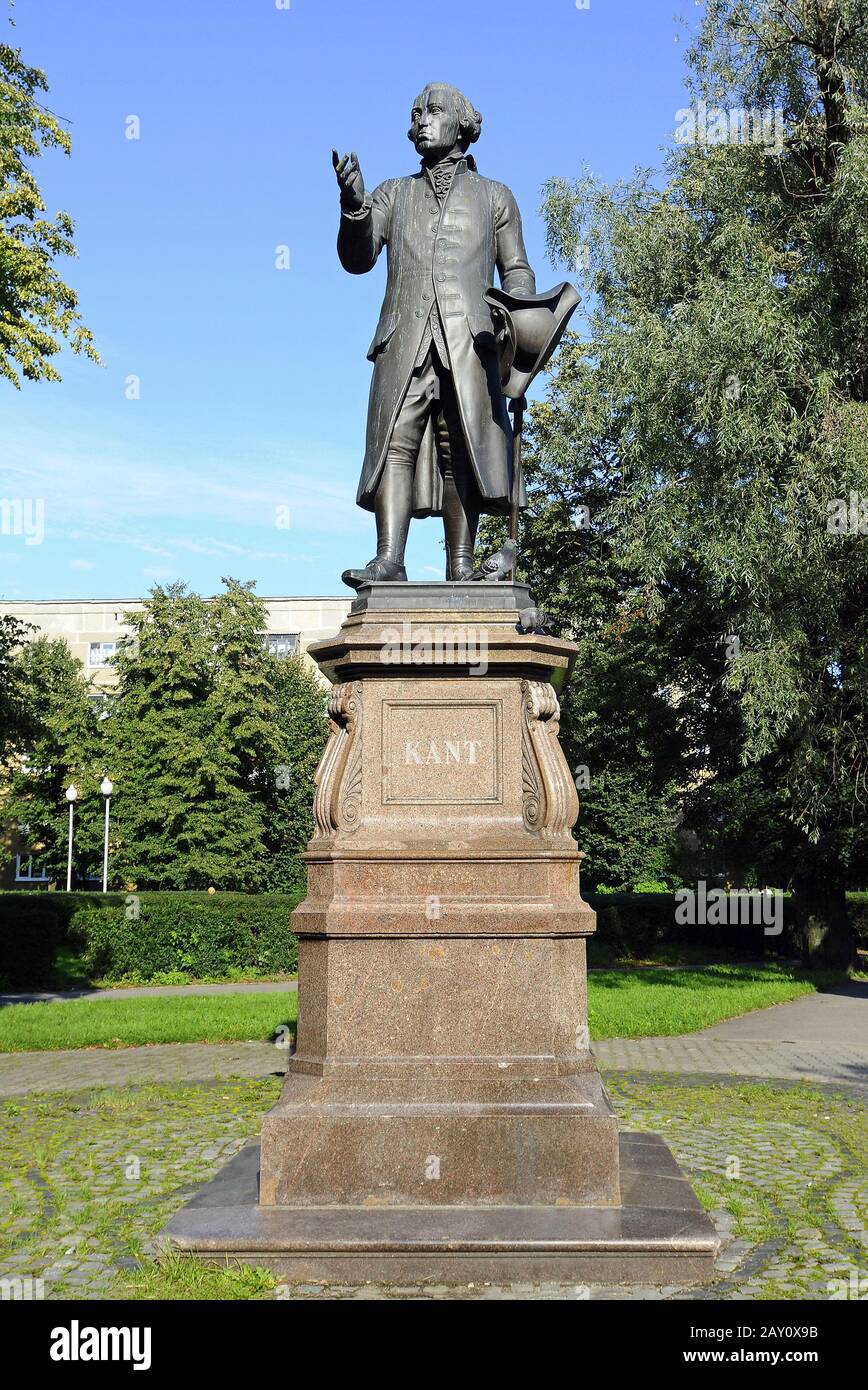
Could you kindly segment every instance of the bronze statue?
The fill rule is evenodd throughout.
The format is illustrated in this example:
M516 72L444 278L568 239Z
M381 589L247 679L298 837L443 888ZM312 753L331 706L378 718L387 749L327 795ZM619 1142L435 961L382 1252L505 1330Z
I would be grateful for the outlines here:
M449 581L474 578L473 550L480 513L516 514L526 501L522 479L514 470L513 432L507 410L507 393L524 406L523 389L556 345L579 296L568 285L539 297L524 246L520 216L514 197L506 185L482 177L467 150L480 136L482 116L456 88L440 83L427 85L413 104L408 134L423 162L418 174L386 180L368 195L356 155L332 155L342 201L337 253L345 270L357 275L372 270L384 245L388 247L388 278L380 319L367 355L374 365L368 412L366 450L357 503L376 514L378 554L362 569L346 569L342 579L353 588L378 580L406 580L404 553L411 516L443 515ZM513 361L526 331L518 307L526 302L545 341L545 353L530 351L534 369L516 374ZM500 274L501 290L491 291L495 266Z

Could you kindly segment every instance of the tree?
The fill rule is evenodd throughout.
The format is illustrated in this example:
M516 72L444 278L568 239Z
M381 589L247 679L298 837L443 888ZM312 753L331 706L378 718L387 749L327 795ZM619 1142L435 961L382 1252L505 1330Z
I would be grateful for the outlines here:
M298 880L297 856L314 789L307 778L323 741L322 700L299 673L292 678L264 647L265 609L252 587L228 578L223 592L208 602L179 584L154 587L142 612L126 615L134 634L116 656L120 685L106 727L111 751L109 764L116 782L114 874L141 888L265 890L288 887ZM287 700L300 695L299 709L290 709Z
M24 624L9 614L0 614L0 766L4 765L20 741L25 720L26 702L22 685L20 668L15 659L15 654L25 640L32 625Z
M221 641L215 655L219 663L214 692L215 714L226 736L237 747L241 777L262 817L262 885L269 891L294 891L305 882L301 856L312 834L313 777L326 740L325 696L313 673L300 657L282 659L269 655L261 640L266 616L261 602L254 598L249 588L227 579L227 592L214 600L210 610Z
M688 62L694 138L668 155L661 185L647 171L619 186L552 180L544 206L552 257L589 266L588 341L561 355L554 397L536 416L546 438L558 431L586 474L612 482L598 520L622 570L641 590L645 650L658 643L671 661L666 681L685 703L691 744L706 764L701 782L722 776L721 726L736 738L738 768L754 767L763 790L755 820L760 842L786 846L806 959L842 965L854 957L843 897L848 877L865 877L868 776L868 286L868 7L860 0L709 0Z
M682 792L697 774L684 707L675 708L670 696L672 656L664 622L651 616L640 575L624 565L616 551L614 530L606 515L620 485L617 467L598 446L599 418L584 380L588 372L579 340L571 335L562 346L546 400L534 405L524 451L529 503L521 531L521 576L552 620L552 630L579 646L573 674L562 697L561 740L576 781L580 803L577 839L585 854L581 878L586 889L631 889L639 881L655 879L677 884L678 827L683 815ZM494 549L503 540L502 523L486 519L481 538L483 547Z
M284 660L272 659L273 722L278 739L277 757L263 788L265 811L265 839L268 886L272 891L295 892L304 882L304 869L301 857L313 833L313 780L328 734L325 712L326 696L313 673L300 656Z
M180 584L154 587L142 612L125 615L134 635L117 653L118 691L107 726L113 776L116 783L114 874L142 888L192 889L260 887L262 818L250 795L244 759L251 751L246 729L237 738L217 698L218 685L225 700L231 685L224 666L224 644L232 641L222 630L222 612L212 613L207 603Z
M58 212L53 219L43 216L47 208L27 162L54 148L69 154L72 142L57 117L38 102L37 94L47 90L46 74L23 63L18 49L0 43L0 372L18 388L21 374L32 380L61 380L52 360L65 339L75 353L83 353L94 362L100 362L91 334L81 321L76 293L61 279L53 264L59 256L75 256L74 223L66 212Z
M99 873L102 843L102 799L98 790L103 771L100 726L89 700L89 687L81 663L73 657L65 641L43 637L24 643L13 660L24 714L14 756L8 767L7 793L3 806L4 818L20 828L28 847L55 879L65 883L68 846L68 806L64 794L72 782L80 792L76 807L74 869L78 878L90 870Z

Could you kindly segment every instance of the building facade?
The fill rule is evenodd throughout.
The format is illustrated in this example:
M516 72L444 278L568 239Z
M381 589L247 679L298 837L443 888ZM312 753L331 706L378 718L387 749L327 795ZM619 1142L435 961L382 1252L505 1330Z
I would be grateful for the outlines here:
M95 689L111 690L116 683L116 672L111 662L120 641L132 633L125 614L141 611L145 605L142 599L108 599L98 600L0 601L0 611L35 627L32 635L63 639L82 664ZM310 642L336 633L349 609L351 598L328 597L312 598L277 597L263 599L267 614L263 640L276 656L288 656L298 652L305 653Z

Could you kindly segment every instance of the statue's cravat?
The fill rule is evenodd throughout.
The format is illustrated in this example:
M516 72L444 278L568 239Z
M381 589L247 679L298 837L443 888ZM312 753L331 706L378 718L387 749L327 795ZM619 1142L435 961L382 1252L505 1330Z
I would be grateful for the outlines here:
M449 191L453 180L455 169L455 161L445 160L433 167L431 174L436 196L442 202Z
M454 152L433 166L429 167L429 174L438 200L442 203L445 199L451 187L458 164L466 158L462 152Z

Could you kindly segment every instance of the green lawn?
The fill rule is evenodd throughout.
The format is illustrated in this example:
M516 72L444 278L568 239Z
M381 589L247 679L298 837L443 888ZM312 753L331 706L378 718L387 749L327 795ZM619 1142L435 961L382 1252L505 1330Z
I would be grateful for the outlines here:
M297 991L262 994L185 995L123 999L85 1000L57 1003L16 1004L0 1009L0 1051L58 1050L85 1047L116 1047L175 1042L214 1042L248 1040L270 1040L282 1025L293 1029L297 1011Z
M687 1033L750 1011L791 1000L835 982L839 977L829 972L808 975L797 967L770 964L759 966L715 965L702 970L653 968L598 970L589 975L589 1023L592 1039L670 1036Z
M272 1039L281 1026L293 1027L297 1012L296 991L265 994L181 995L173 996L10 1005L0 1010L0 1051L54 1050L85 1047L115 1047L174 1042L211 1042ZM589 977L589 1016L592 1039L682 1034L746 1012L799 997L839 978L831 975L806 975L797 968L773 964L758 966L717 965L704 969L618 969L593 971Z

